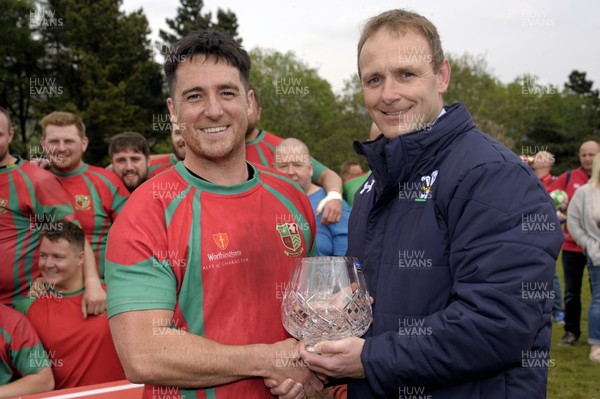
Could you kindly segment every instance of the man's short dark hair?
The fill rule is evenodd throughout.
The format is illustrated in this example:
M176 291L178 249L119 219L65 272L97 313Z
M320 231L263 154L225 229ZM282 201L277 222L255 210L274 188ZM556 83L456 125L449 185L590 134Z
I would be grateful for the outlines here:
M149 144L147 140L144 136L139 133L135 132L124 132L116 135L111 138L109 148L109 157L112 159L113 154L129 149L131 149L137 152L142 153L145 157L149 157L150 153L150 148Z
M54 243L58 242L61 239L65 239L74 247L79 251L83 251L85 243L85 233L82 228L71 222L64 219L57 220L59 221L50 222L45 225L45 228L40 230L40 234L42 238L46 238L50 241Z
M221 32L206 30L205 31L193 32L187 35L171 46L164 64L164 70L167 80L170 93L172 97L176 81L176 71L180 64L192 59L196 55L200 54L208 57L212 56L219 61L223 61L239 70L241 79L246 90L248 90L249 84L249 73L251 64L249 55L236 41Z

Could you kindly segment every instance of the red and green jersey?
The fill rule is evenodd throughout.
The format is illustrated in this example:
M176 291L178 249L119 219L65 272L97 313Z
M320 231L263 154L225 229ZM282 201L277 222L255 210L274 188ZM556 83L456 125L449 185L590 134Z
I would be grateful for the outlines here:
M256 138L246 143L246 159L251 162L271 168L275 159L275 147L284 140L284 139L266 131L260 130ZM312 179L313 183L316 183L323 172L329 168L322 164L311 156L310 158L313 165L313 172Z
M565 172L546 186L547 191L551 192L558 189L565 191L569 199L573 198L575 191L589 181L590 177L586 170L581 167ZM565 237L562 248L563 250L582 253L583 252L582 248L578 245L568 231L566 222L564 225L564 233Z
M15 310L7 306L0 304L0 385L4 385L20 378L24 376L37 373L43 369L50 366L48 357L32 325L25 317Z
M57 292L47 286L45 294L37 298L28 297L18 302L15 308L27 317L37 332L48 353L55 380L55 389L61 389L95 384L126 379L125 374L113 344L106 313L99 316L90 316L83 320L81 309L83 289L72 293Z
M244 183L225 187L210 183L190 173L180 162L173 169L165 172L138 188L133 194L110 232L107 249L107 306L110 317L123 312L153 309L174 310L172 326L223 344L241 345L255 343L271 343L289 338L281 323L281 299L292 270L294 259L312 254L315 234L315 221L308 199L293 182L281 174L259 167L249 166L252 177ZM220 398L273 399L261 379L249 379L217 387L195 390L177 390L173 388L146 386L144 398ZM158 325L169 326L169 320Z
M349 205L351 207L353 206L354 198L356 193L362 186L371 175L371 171L369 171L362 174L347 181L343 185L343 198Z
M39 231L44 228L46 224L63 218L72 221L76 218L67 194L56 176L22 159L17 159L16 163L0 168L0 303L11 306L19 299L26 295L32 282L41 275L38 269L39 247Z
M170 168L179 162L174 154L168 154L163 156L150 160L150 165L148 171L148 179Z
M116 219L124 204L129 196L129 191L117 175L105 169L83 163L81 167L72 172L64 174L55 173L60 179L61 183L68 193L72 204L75 209L76 217L84 231L94 253L99 270L100 279L104 277L105 248L109 228Z

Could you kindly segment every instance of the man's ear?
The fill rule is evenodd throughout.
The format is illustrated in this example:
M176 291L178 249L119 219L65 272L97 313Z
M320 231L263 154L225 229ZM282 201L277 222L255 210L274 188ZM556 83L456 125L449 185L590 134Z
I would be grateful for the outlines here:
M87 148L89 143L89 139L86 137L85 136L82 140L83 153L84 152L88 149Z
M448 88L451 75L451 67L447 59L444 60L437 74L438 82L438 92L440 95L446 92L447 88Z

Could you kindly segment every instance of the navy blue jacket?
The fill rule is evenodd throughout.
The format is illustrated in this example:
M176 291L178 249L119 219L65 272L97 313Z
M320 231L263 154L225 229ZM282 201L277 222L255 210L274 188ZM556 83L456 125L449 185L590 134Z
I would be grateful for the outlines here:
M514 399L545 398L548 368L554 365L549 355L551 331L552 281L563 235L551 201L540 181L520 158L495 140L477 129L464 105L455 104L429 128L389 140L382 136L373 142L354 143L355 150L366 157L373 173L356 195L349 226L349 255L361 260L370 293L375 299L373 324L365 336L366 340L361 356L367 379L350 383L349 398Z

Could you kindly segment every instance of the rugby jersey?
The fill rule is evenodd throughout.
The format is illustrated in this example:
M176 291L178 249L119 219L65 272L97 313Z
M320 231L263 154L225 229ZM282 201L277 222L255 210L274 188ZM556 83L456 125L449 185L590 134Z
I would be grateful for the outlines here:
M126 378L112 340L106 313L98 316L89 316L84 320L81 312L83 289L70 293L58 292L47 286L44 294L37 298L28 297L18 302L15 308L27 317L37 332L48 353L50 363L55 380L55 389L61 389L121 380Z
M20 378L24 376L37 373L50 365L48 357L42 345L36 332L31 324L25 317L15 310L7 306L0 304L0 385L4 385Z
M53 222L63 218L70 221L74 221L75 213L67 194L61 185L59 179L49 172L18 157L15 163L0 168L0 303L11 306L19 299L26 296L32 282L40 276L38 267L40 230L45 228L49 222Z
M251 165L252 176L248 181L232 186L215 185L190 173L181 162L174 167L141 185L132 195L110 232L107 249L107 306L110 317L123 312L152 309L174 310L172 327L210 339L223 344L240 345L256 343L272 343L289 338L281 323L281 300L296 259L313 253L315 222L309 200L295 183L280 173ZM143 398L225 398L273 398L261 379L247 379L220 386L195 390L183 390L146 385Z
M150 165L148 171L148 179L170 168L179 162L174 154L168 154L163 156L150 160Z
M256 138L246 143L246 159L251 162L271 168L275 159L275 147L284 140L284 139L266 131L260 130ZM313 165L312 183L316 183L323 172L329 168L322 164L311 156L310 159Z
M101 279L104 275L104 255L108 230L116 219L124 204L129 196L129 192L120 178L113 173L105 169L83 163L81 167L69 173L55 173L60 179L61 183L68 193L76 214L76 217L84 231L93 251Z

